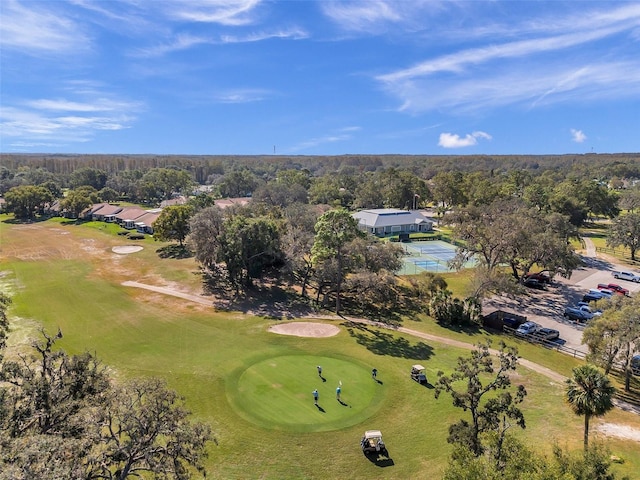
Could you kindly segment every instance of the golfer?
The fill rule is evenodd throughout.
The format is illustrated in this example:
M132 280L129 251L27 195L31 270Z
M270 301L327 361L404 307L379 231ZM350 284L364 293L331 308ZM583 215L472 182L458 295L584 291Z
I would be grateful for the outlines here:
M322 368L319 364L317 367L317 369L319 377L322 377Z
M312 393L313 395L315 405L319 404L318 403L319 394L316 388Z
M377 376L377 370L378 369L374 368L372 370L372 378L375 380Z
M341 388L339 385L336 389L336 397L339 402L340 400Z

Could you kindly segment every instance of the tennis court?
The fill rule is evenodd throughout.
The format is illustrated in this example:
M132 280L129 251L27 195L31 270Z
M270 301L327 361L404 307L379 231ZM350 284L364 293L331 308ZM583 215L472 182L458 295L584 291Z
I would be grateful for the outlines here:
M402 244L405 251L404 264L402 269L398 273L401 275L412 275L419 274L426 271L433 272L452 272L448 265L449 261L454 258L456 250L455 246L446 242L437 240L431 241L416 241ZM472 267L472 264L467 265Z

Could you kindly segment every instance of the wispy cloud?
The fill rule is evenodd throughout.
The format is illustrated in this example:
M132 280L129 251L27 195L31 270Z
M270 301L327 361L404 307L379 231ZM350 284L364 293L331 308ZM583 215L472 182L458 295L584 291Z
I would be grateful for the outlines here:
M179 51L185 50L198 45L216 43L210 38L186 34L182 34L174 37L171 42L156 45L135 50L132 55L139 57L157 57Z
M261 89L235 89L215 93L212 96L214 102L219 103L235 104L256 102L261 101L273 94L270 91Z
M163 56L171 53L178 52L202 45L216 45L236 43L246 43L264 41L272 39L290 39L297 40L307 38L308 34L304 30L297 28L292 28L273 31L265 31L250 33L243 35L222 35L219 37L200 36L185 34L177 35L168 42L152 46L137 49L131 55L135 57L146 57L150 58Z
M459 134L445 133L440 133L438 145L444 148L460 148L472 146L477 144L479 139L491 140L493 136L481 131L477 131L460 138Z
M301 151L327 144L350 140L352 137L352 132L358 131L362 128L355 126L350 126L341 129L332 134L317 137L301 142L293 146L289 150L292 152Z
M575 129L571 129L570 132L571 132L572 140L577 143L583 143L587 138L587 136L580 130Z
M423 29L425 19L431 14L439 11L448 3L435 0L416 0L399 2L394 0L349 0L345 1L319 1L321 12L344 30L371 35L377 35L382 32L389 31L395 26L401 25L411 31Z
M592 11L561 22L565 33L558 33L556 25L548 29L554 33L542 32L537 37L491 44L483 47L465 49L428 60L376 77L386 90L401 101L400 110L419 112L445 107L472 110L523 102L530 108L544 104L571 99L581 101L592 99L594 90L610 98L625 98L640 91L640 58L636 55L625 55L621 51L612 56L611 46L605 43L615 35L632 34L640 25L640 5L625 6L616 11ZM585 54L587 44L589 55Z
M53 4L30 2L25 6L16 0L2 0L2 20L0 24L0 35L3 49L14 50L37 55L43 53L52 54L61 53L78 52L88 49L91 44L91 40L83 30L82 26L56 9L48 7Z
M39 99L15 103L11 105L4 105L0 113L0 128L8 144L19 146L28 144L37 145L65 144L90 141L99 131L120 130L129 128L141 108L141 103L123 101L105 96L93 100L59 98Z
M164 11L178 20L203 23L213 23L230 26L239 26L251 24L255 21L254 15L256 7L260 5L261 0L190 0L188 1L181 1L163 2Z
M377 24L385 22L396 22L402 19L400 14L397 10L398 4L380 0L369 0L371 1L348 2L333 1L331 2L321 2L322 12L345 29L360 31L368 29L373 24Z
M296 40L308 38L308 33L304 30L297 27L288 29L284 29L273 31L264 31L251 33L244 35L225 35L221 37L221 43L244 43L255 42L273 39L292 39Z

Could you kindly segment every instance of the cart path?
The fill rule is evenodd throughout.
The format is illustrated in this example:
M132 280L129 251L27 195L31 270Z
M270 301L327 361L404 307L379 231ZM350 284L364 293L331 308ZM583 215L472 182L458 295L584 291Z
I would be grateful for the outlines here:
M158 293L160 293L177 297L194 302L209 306L213 306L213 300L203 296L190 294L178 291L172 288L156 286L133 281L126 281L121 283L124 286L132 287L149 290Z
M357 323L366 324L382 328L389 329L410 335L427 340L463 349L471 350L475 348L475 345L470 343L426 333L404 327L393 327L380 322L377 322L364 319L346 318L347 321ZM568 378L548 368L523 358L519 358L518 363L523 366L531 370L541 374L559 383L564 383ZM493 355L497 355L499 352L493 348L489 350Z
M396 331L434 342L451 346L462 349L471 350L475 348L474 344L453 339L430 334L404 327L391 326L383 323L360 318L355 318L340 316L325 315L321 316L308 315L299 317L301 319L306 318L320 320L338 320L374 326L385 329ZM213 301L202 296L185 293L166 287L155 286L133 281L126 281L121 285L143 289L180 298L205 305L212 306ZM566 382L566 377L548 368L523 358L519 358L519 364L550 379L555 382L562 383ZM629 403L618 399L614 399L614 404L620 409L640 415L640 406ZM499 352L490 348L491 354L496 354Z

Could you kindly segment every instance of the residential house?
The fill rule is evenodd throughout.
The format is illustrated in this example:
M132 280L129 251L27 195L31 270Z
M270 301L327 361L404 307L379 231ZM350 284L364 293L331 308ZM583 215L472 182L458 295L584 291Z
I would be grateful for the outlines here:
M125 207L119 212L114 215L114 221L124 228L130 230L136 228L135 224L138 218L141 217L147 213L147 211L141 208L133 206Z
M98 208L92 210L91 215L91 219L94 221L114 222L116 214L122 211L124 207L118 205L114 205L106 203L104 203Z
M164 208L168 206L183 205L187 204L188 200L188 198L184 196L177 196L179 197L172 198L168 200L163 200L160 204L160 208Z
M377 236L381 236L404 233L429 232L433 231L433 222L426 217L420 212L416 210L409 211L389 208L390 209L376 209L364 210L354 213L353 217L358 220L358 226L362 230Z
M146 213L136 218L134 224L137 231L141 233L153 234L153 225L161 213L161 209L156 209L145 212Z

